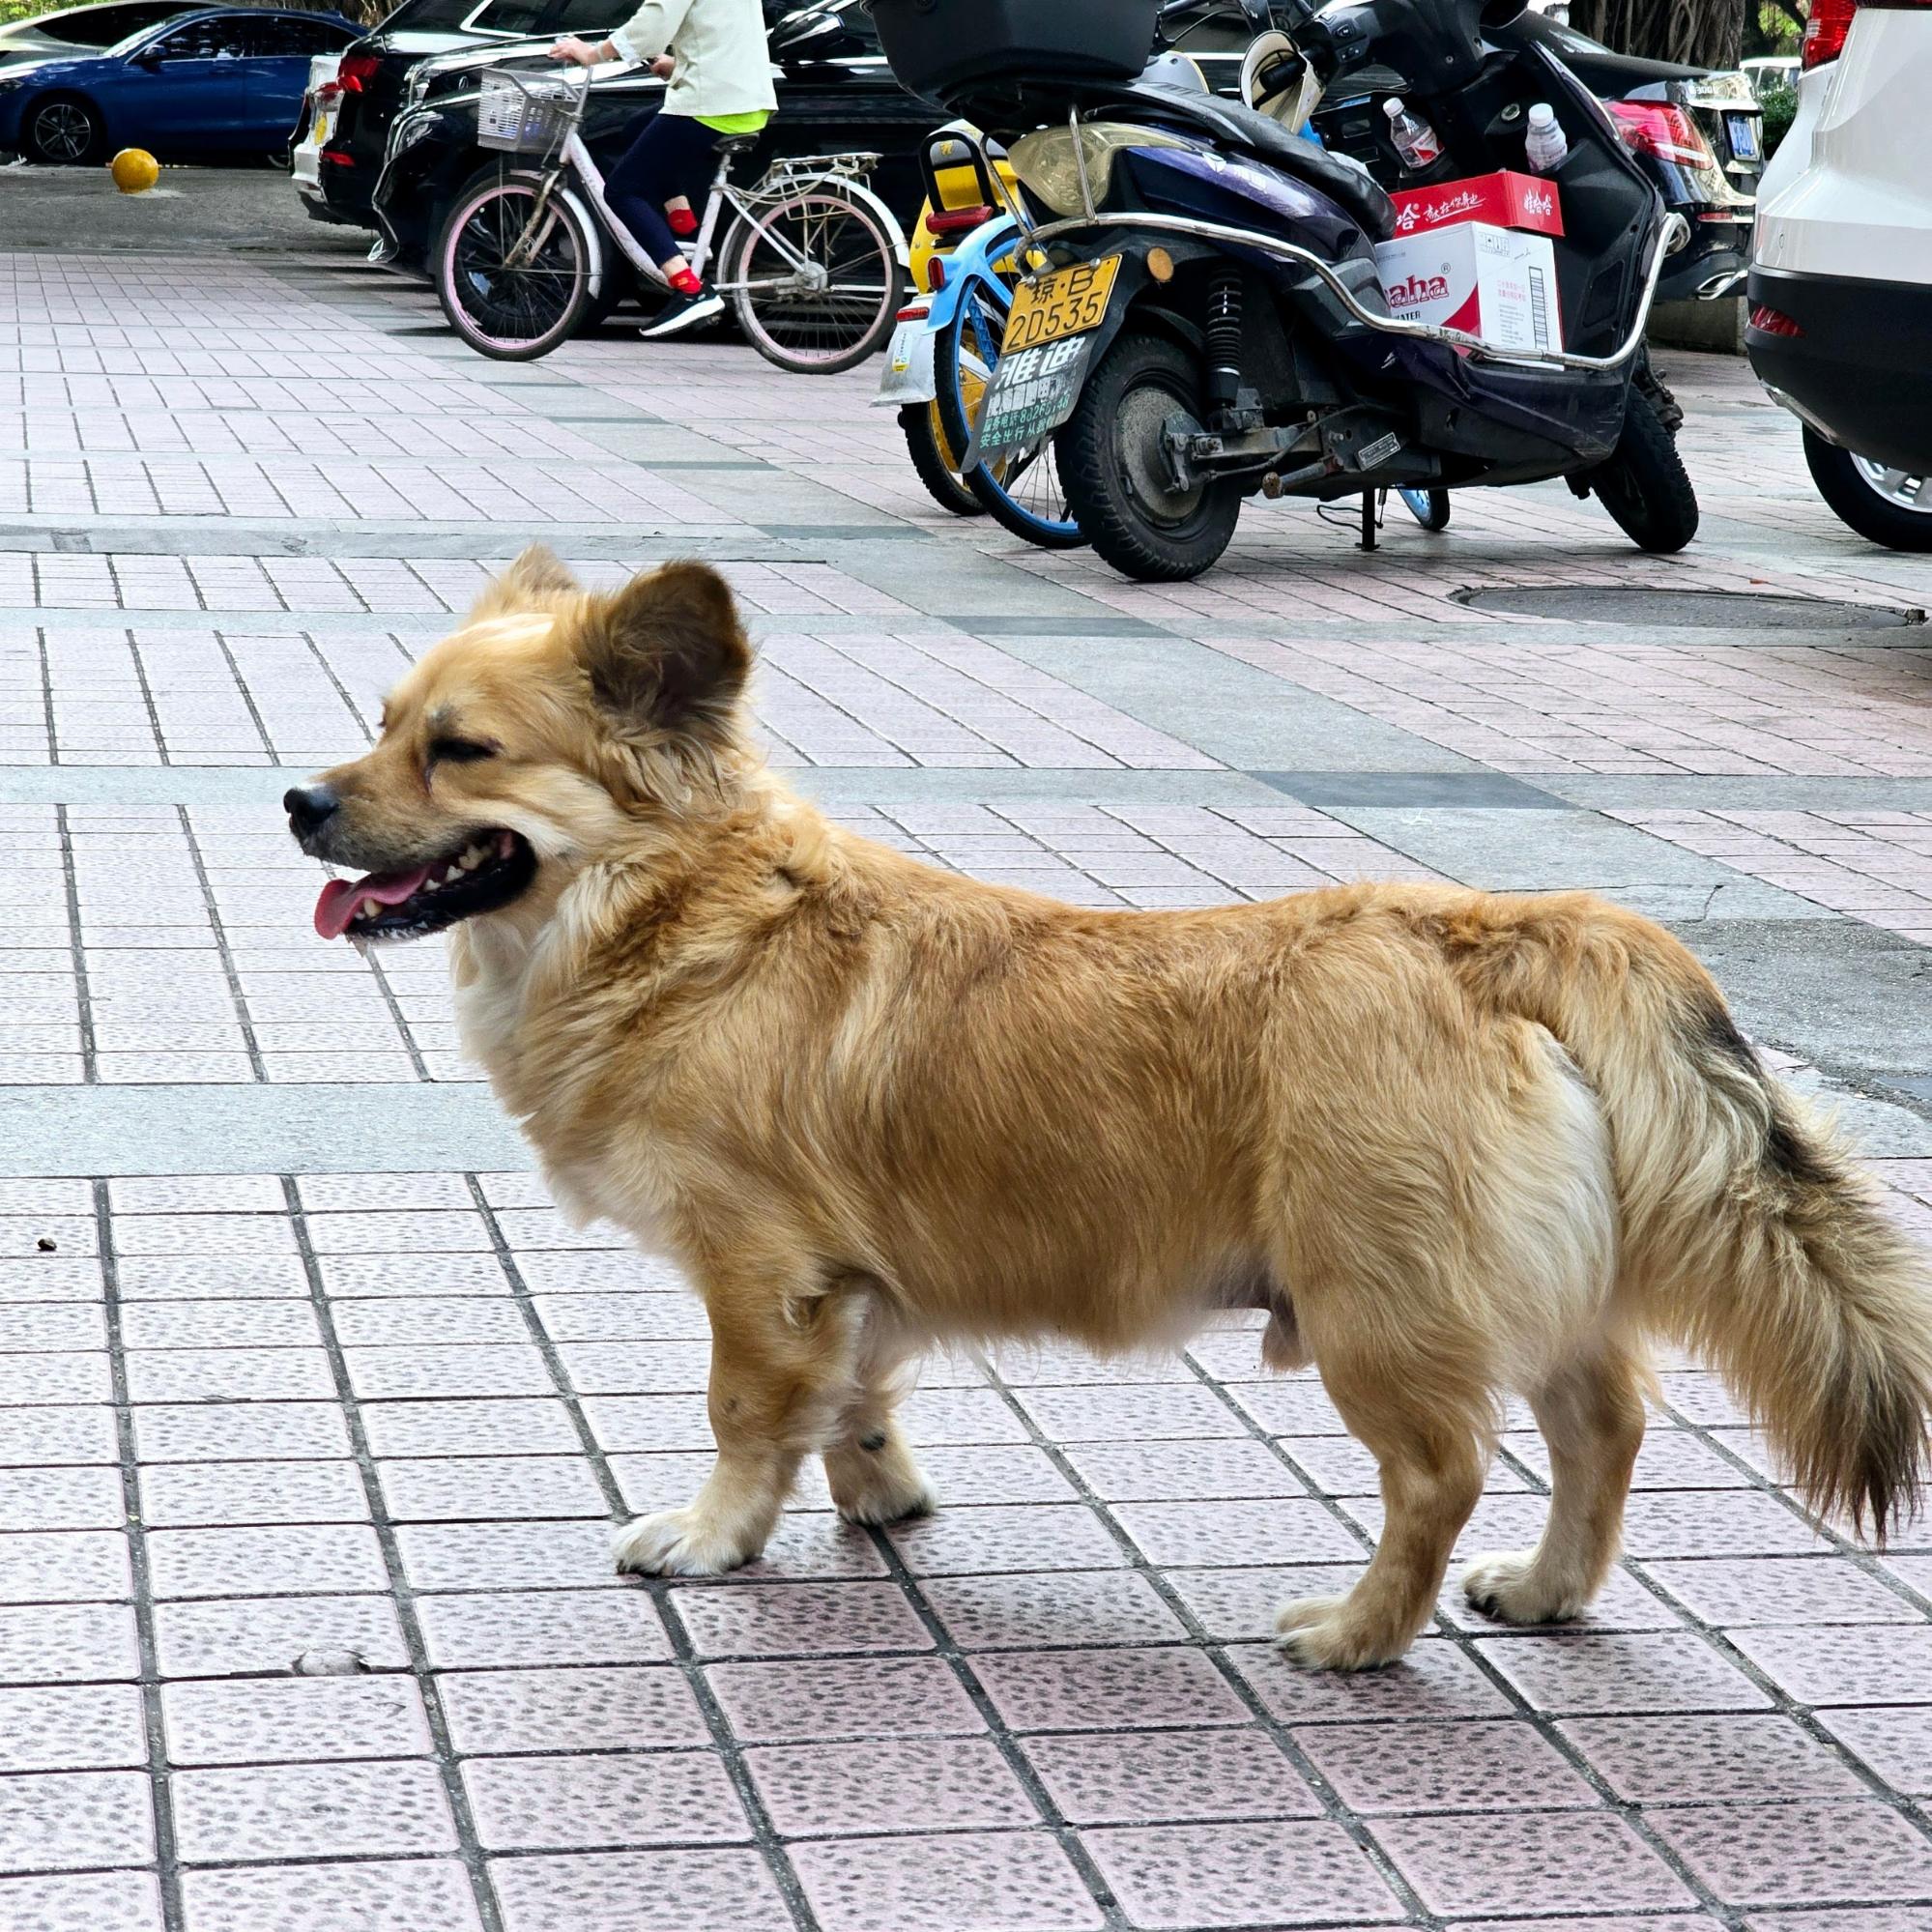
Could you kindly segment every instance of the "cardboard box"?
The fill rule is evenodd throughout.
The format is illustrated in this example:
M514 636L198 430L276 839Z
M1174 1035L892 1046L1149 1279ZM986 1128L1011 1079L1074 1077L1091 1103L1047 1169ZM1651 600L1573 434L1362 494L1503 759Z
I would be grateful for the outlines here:
M1399 317L1465 331L1504 348L1559 351L1563 348L1553 246L1546 237L1467 220L1375 245L1375 256L1390 312Z
M1500 227L1556 236L1564 234L1559 193L1553 182L1539 176L1507 170L1393 193L1391 197L1397 211L1395 233L1398 238L1436 230L1461 222L1480 221Z

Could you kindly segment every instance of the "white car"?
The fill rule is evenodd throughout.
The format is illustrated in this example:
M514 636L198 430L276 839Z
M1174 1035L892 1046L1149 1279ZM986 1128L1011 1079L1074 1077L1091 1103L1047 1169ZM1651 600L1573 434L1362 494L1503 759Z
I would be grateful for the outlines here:
M290 171L299 196L311 218L333 223L343 219L326 203L320 178L321 153L331 137L341 92L338 80L341 54L333 52L312 57L304 101L290 151Z
M1807 464L1826 502L1854 531L1892 549L1932 550L1932 171L1923 155L1926 100L1932 97L1932 4L1922 0L1815 0L1804 39L1797 118L1759 186L1757 248L1748 285L1746 346L1754 368L1773 395L1802 418Z

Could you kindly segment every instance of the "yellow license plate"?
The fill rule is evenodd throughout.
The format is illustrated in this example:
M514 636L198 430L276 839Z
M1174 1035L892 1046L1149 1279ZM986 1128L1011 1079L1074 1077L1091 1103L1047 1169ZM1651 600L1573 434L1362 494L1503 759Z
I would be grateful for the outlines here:
M1092 331L1104 321L1122 257L1115 255L1094 263L1078 265L1044 276L1030 285L1023 282L1016 290L1002 346L1003 355Z

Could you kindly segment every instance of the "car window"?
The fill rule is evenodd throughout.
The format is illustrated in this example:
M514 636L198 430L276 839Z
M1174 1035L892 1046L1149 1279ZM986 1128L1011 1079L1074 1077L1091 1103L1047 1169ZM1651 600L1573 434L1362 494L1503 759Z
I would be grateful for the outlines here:
M418 30L452 30L461 26L475 9L476 0L404 0L402 4L383 19L380 31L404 28Z
M542 17L541 32L604 38L629 15L620 0L552 0Z
M175 14L188 10L180 5L159 4L148 6L120 6L47 15L27 24L48 37L70 44L110 47L137 33L144 33Z
M519 35L534 34L545 13L547 0L489 0L465 22L479 31Z
M207 59L224 56L240 57L245 49L247 37L245 23L232 16L214 16L193 21L159 38L152 47L153 53L161 60Z
M310 50L305 43L297 41L301 23L271 15L248 22L243 30L242 42L244 52L252 57L284 57Z

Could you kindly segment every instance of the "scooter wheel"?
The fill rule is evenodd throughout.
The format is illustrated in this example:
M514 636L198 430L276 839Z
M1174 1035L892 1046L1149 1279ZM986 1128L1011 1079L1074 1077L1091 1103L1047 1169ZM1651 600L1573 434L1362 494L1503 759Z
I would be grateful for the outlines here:
M1405 489L1398 491L1420 527L1427 532L1439 533L1448 527L1452 514L1449 491L1437 489Z
M1694 489L1672 439L1649 399L1634 387L1629 391L1624 426L1615 451L1606 462L1587 473L1586 481L1617 524L1640 549L1653 554L1669 554L1683 549L1698 529L1699 510Z
M1178 414L1203 425L1206 412L1197 359L1165 336L1134 332L1120 334L1088 379L1073 414L1057 434L1059 476L1076 521L1102 558L1122 574L1143 581L1183 581L1198 576L1219 559L1231 539L1241 505L1239 484L1226 478L1198 482L1184 491L1174 489L1162 442L1163 427Z

